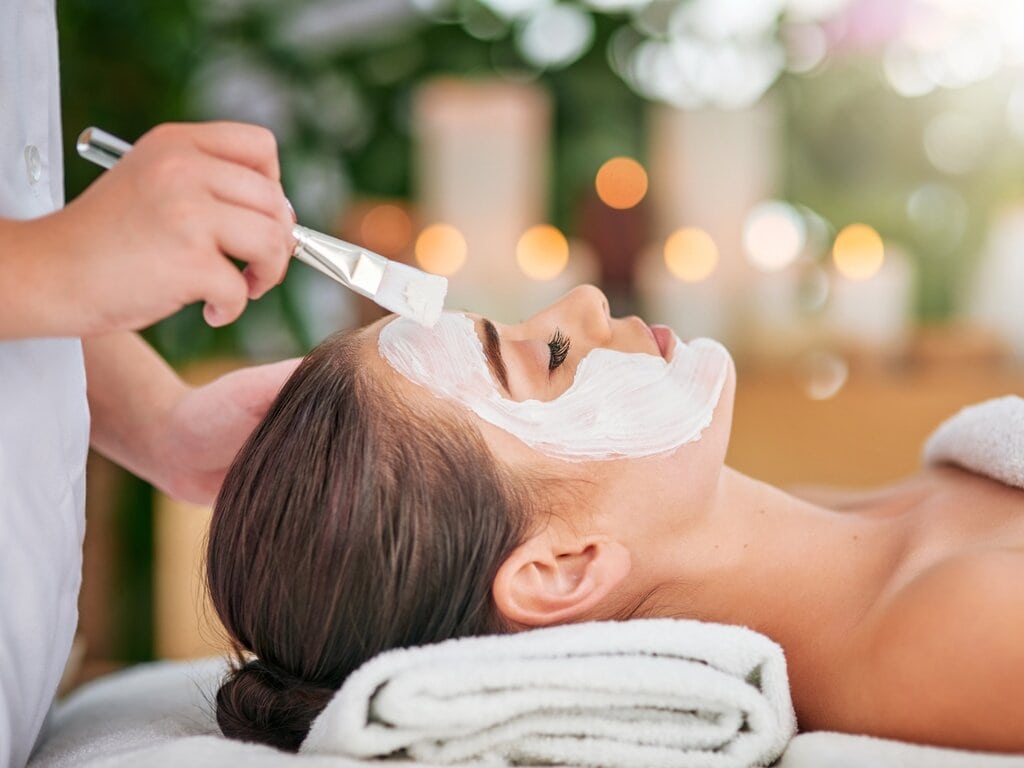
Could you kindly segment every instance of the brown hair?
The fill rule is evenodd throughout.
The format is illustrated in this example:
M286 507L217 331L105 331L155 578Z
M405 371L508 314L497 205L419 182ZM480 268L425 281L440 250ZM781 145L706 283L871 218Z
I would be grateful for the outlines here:
M225 736L297 751L315 718L349 674L369 658L387 649L429 643L460 636L497 633L505 629L491 597L491 582L501 562L525 536L531 518L529 483L512 477L491 455L478 430L464 418L426 397L414 406L403 401L384 379L366 370L358 337L350 333L333 337L306 356L232 465L216 502L207 551L208 586L214 607L235 644L237 663L216 695L217 720Z

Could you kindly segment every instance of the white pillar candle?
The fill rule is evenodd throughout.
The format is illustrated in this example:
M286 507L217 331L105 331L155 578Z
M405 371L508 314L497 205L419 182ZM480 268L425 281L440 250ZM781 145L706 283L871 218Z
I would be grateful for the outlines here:
M968 316L979 325L996 333L1009 343L1017 358L1024 362L1024 301L1020 300L1024 287L1024 204L1018 204L1001 212L996 218L983 253L968 303Z
M779 175L778 166L782 151L779 110L770 93L750 109L727 111L712 109L682 110L662 105L652 106L649 161L650 187L655 239L663 240L682 226L697 226L709 234L719 250L720 262L710 286L687 288L676 286L674 290L705 295L715 285L723 304L714 308L724 339L731 345L742 344L749 324L750 285L761 275L748 263L743 250L743 225L752 207L774 196Z
M806 336L805 322L801 314L801 281L804 264L791 264L778 271L761 273L756 278L750 290L750 316L755 319L750 326L746 348L752 355L768 358L785 357L799 349Z
M825 313L825 324L830 334L841 342L872 351L887 353L898 353L906 343L912 319L914 291L914 273L910 259L898 247L887 243L884 249L884 259L875 272L869 276L859 279L844 275L841 271L833 269L830 293Z
M466 241L466 261L449 279L447 306L489 314L498 319L514 319L522 315L525 298L533 286L516 264L516 244L525 230L547 220L547 186L551 121L550 99L540 86L499 81L442 78L423 86L415 99L414 120L417 141L416 180L420 212L424 224L443 223L455 227Z
M700 279L685 280L674 275L666 265L664 244L656 243L644 250L636 265L635 284L639 299L641 316L650 324L663 324L669 326L684 340L697 337L724 338L728 319L723 300L724 288L722 280L715 271ZM696 276L702 271L698 267Z

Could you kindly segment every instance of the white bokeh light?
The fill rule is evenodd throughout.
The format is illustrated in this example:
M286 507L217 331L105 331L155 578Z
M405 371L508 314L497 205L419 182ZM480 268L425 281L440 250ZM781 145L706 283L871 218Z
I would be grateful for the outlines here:
M807 230L803 219L793 207L784 202L776 200L769 200L755 206L747 216L743 229L743 245L750 263L761 271L772 272L781 270L793 263L802 253L807 241Z
M557 4L540 9L530 17L518 33L517 42L521 54L529 63L541 68L566 66L579 58L590 48L594 34L594 22L592 16L577 6L565 4Z
M824 62L828 53L828 40L825 32L819 24L808 22L793 22L784 24L780 30L780 34L786 53L787 62L786 67L789 72L800 74L809 72L813 70Z
M765 0L753 4L745 0L690 0L684 2L656 1L645 5L634 16L632 28L647 40L638 41L626 36L614 37L609 50L609 60L639 94L686 109L709 106L726 109L744 109L756 103L791 63L793 71L807 71L818 65L827 54L827 41L820 27L806 24L806 19L816 18L818 4L811 0L805 0L802 15L806 29L795 28L790 39L785 39L780 23L790 11L790 3L785 0ZM845 4L847 0L821 1L831 9Z
M498 15L506 19L514 19L529 16L550 5L552 0L480 0L485 5Z
M979 119L971 114L959 111L948 111L939 114L929 120L924 130L924 145L926 154L930 162L938 169L949 174L965 174L974 170L980 162L986 147L986 129Z
M911 5L898 35L888 45L884 55L885 76L893 89L905 96L921 96L938 88L953 89L963 88L989 79L1007 65L1024 63L1024 4L1017 0L917 0Z
M640 10L650 4L651 0L585 0L585 5L595 10L603 12L615 13Z
M672 15L669 29L676 34L690 34L709 41L723 41L733 39L755 39L763 36L774 29L784 5L783 0L762 0L752 3L747 0L692 0L687 3L681 4Z

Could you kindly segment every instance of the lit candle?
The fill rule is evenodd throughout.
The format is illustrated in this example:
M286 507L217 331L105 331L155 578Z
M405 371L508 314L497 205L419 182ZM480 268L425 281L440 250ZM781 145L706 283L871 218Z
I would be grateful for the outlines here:
M721 338L725 335L728 319L722 299L723 284L718 272L719 257L716 245L707 233L697 228L682 228L674 233L663 243L657 243L644 250L637 264L635 279L642 314L647 323L668 325L683 339L701 336Z
M817 244L809 245L808 228L803 214L787 203L775 199L757 204L749 213L743 226L743 245L747 261L758 273L750 286L749 319L748 331L744 336L743 354L766 359L789 358L809 345L814 339L816 328L808 320L808 312L818 310L824 299L817 299L813 294L820 293L821 281L828 281L812 257L818 253Z
M589 245L581 240L566 240L565 243L564 260L560 244L547 254L539 253L532 254L534 258L540 257L532 269L523 258L524 271L531 280L531 286L525 294L522 308L523 318L547 307L571 290L579 285L598 282L600 277L600 264L595 254ZM553 268L560 263L563 265L556 272ZM520 250L521 256L523 251L521 239Z
M867 225L855 224L847 227L838 234L833 249L833 277L825 317L826 329L839 341L872 351L891 353L900 351L906 342L912 314L914 276L911 262L904 253L892 244L885 244L877 233Z

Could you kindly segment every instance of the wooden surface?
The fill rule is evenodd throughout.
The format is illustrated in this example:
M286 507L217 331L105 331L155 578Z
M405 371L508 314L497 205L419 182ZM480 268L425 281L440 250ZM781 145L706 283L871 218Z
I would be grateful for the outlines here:
M922 443L939 423L966 405L996 396L1024 393L1024 370L1010 366L956 361L943 364L912 367L905 370L852 366L847 383L831 398L817 401L807 396L805 384L795 372L770 368L738 374L734 426L726 463L740 471L776 485L808 484L850 486L874 486L904 477L919 469Z
M154 653L159 658L176 659L195 658L224 653L227 648L226 636L207 597L204 560L206 539L212 513L210 508L177 501L157 492L154 508ZM184 379L195 386L205 383L240 366L239 361L213 361L192 367L182 373Z
M159 658L177 659L196 658L223 653L227 648L224 632L207 597L204 568L205 545L211 514L211 509L174 501L160 493L155 505L154 606L154 653Z

